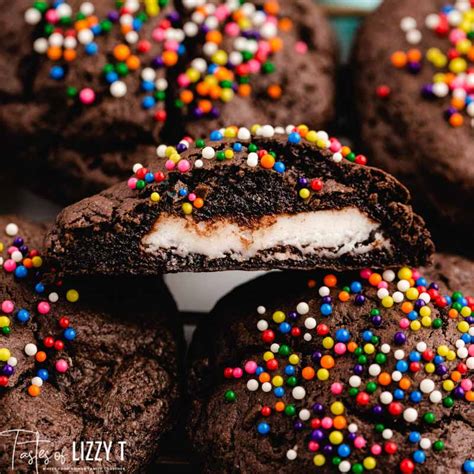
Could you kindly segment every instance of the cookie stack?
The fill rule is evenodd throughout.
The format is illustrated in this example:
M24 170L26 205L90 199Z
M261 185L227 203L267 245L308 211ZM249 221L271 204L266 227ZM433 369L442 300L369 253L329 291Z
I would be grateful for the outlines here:
M79 201L63 209L49 229L10 216L0 217L0 281L0 400L4 409L0 434L0 471L107 471L144 472L178 424L186 427L177 444L189 440L193 448L192 469L204 472L403 472L474 472L474 335L473 262L447 253L437 254L424 221L412 208L410 192L395 177L367 164L390 153L402 130L369 141L369 159L318 127L332 122L336 61L332 33L322 13L310 0L276 1L133 0L81 2L19 0L0 19L1 96L5 98L0 115L13 165L12 176L58 201ZM196 328L184 378L183 339L175 302L162 281L163 273L231 271L267 270L271 272L228 293ZM456 46L449 51L451 74L433 79L432 94L442 87L467 89L463 104L469 109L469 68L462 69L462 55L469 55L473 14L468 2L460 1L426 23ZM365 134L375 129L373 112L384 117L406 99L393 85L377 83L376 94L384 108L366 93L382 75L379 49L386 41L373 41L376 33L363 33L355 61L366 64L370 77L357 83L368 112L360 121ZM417 41L419 20L407 16L408 2L392 7L409 42ZM460 127L461 92L454 93L448 124ZM417 156L432 148L433 134L425 134L420 149L406 144ZM407 69L416 73L415 51L407 52ZM397 52L390 62L401 69L402 54ZM368 20L383 34L384 21ZM377 15L391 13L389 0ZM439 53L427 54L440 66Z

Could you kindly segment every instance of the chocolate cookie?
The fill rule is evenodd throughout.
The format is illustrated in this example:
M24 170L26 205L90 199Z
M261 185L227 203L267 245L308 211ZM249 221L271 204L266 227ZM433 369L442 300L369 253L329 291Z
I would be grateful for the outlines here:
M368 17L359 34L354 55L355 91L360 117L362 142L372 162L398 177L413 193L415 206L426 218L435 239L441 246L472 255L470 237L474 230L471 204L474 200L474 163L472 158L474 114L472 80L473 59L469 44L472 33L463 20L474 12L468 2L446 2L434 0L386 0L377 11Z
M36 190L67 201L93 194L126 177L129 168L142 158L143 148L150 147L160 138L174 144L188 132L196 138L210 128L218 128L229 122L249 126L257 120L263 123L286 121L288 116L297 123L305 122L320 126L332 120L336 61L335 46L329 25L319 8L310 0L279 3L275 0L246 2L138 1L97 0L93 2L74 0L63 2L18 0L6 11L0 14L0 61L1 69L0 94L3 100L0 121L6 136L6 152L23 178L31 177ZM44 187L44 178L57 181L54 187Z
M272 273L241 286L222 299L195 335L189 379L193 409L188 431L205 472L308 472L313 469L323 472L472 472L474 436L473 386L474 364L474 299L466 295L473 291L474 262L447 255L437 255L433 268L420 271L406 267L394 271L333 274Z
M0 399L3 414L0 430L0 472L30 472L36 468L41 472L44 467L71 470L75 468L119 469L129 472L142 472L160 446L160 440L176 423L180 389L178 353L181 337L173 319L176 310L174 302L162 282L139 279L125 281L116 279L60 281L42 260L40 252L44 229L15 218L0 216L2 270L0 274Z
M280 268L360 268L366 266L398 265L405 262L424 263L434 249L422 220L411 211L408 191L392 177L379 170L364 166L365 156L357 155L324 132L310 131L306 126L282 128L256 126L251 130L233 127L211 133L210 140L182 141L177 148L158 146L158 160L150 162L149 167L134 166L135 176L128 181L62 210L48 239L49 255L60 263L61 269L68 274L155 274L163 272Z

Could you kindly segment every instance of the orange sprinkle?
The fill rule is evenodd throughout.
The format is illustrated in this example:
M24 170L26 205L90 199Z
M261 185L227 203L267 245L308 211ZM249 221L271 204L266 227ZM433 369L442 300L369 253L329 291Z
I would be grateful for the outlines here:
M306 380L311 380L314 378L315 374L315 370L311 367L305 367L302 371L302 377Z
M260 161L261 166L266 169L272 169L275 163L275 159L272 155L268 154L264 155L263 155Z
M345 429L347 425L347 421L345 417L341 415L337 415L333 420L333 424L336 429L340 430Z
M329 355L326 355L322 357L320 363L322 367L326 369L330 369L334 367L335 364L334 359L333 357Z
M29 269L33 267L32 259L30 258L25 258L22 262L22 263L25 267Z
M458 371L453 371L450 376L453 381L456 382L460 381L461 377L461 373Z
M462 126L463 122L463 117L462 115L458 113L454 113L449 119L449 121L450 125L454 127L458 127Z
M62 51L60 47L54 46L50 46L47 51L47 55L49 59L54 61L60 59L62 55Z
M211 86L210 89L209 94L211 98L215 100L220 98L222 92L222 88L218 86Z
M350 155L351 151L350 147L346 146L343 146L341 149L341 153L345 158L349 153Z
M317 284L316 280L312 279L309 279L307 283L307 287L311 289L316 287L316 282Z
M470 402L474 402L474 391L471 390L466 392L465 395L466 400Z
M280 86L276 84L272 84L274 85L270 85L267 90L268 96L272 98L273 99L278 99L280 98L282 94L282 90Z
M282 31L286 32L290 31L293 27L293 23L291 19L286 17L284 18L282 18L279 22L279 29Z
M376 286L382 281L382 277L380 274L376 273L372 273L369 278L369 282L372 286Z
M84 19L83 20L79 20L75 22L74 26L77 32L78 31L89 28L88 21Z
M124 35L132 31L133 27L132 25L123 24L122 26L121 24L121 31Z
M460 98L452 98L451 102L451 106L459 110L461 110L464 108L465 104L465 103L464 99Z
M194 207L200 209L198 208L202 208L204 204L204 200L201 198L196 198L194 202L193 203Z
M420 50L415 48L408 50L407 54L406 56L409 62L420 62L422 58L422 54Z
M35 397L39 396L41 391L40 387L39 387L35 385L30 385L28 388L28 394L33 397Z
M386 372L382 372L378 377L378 381L381 385L385 386L391 383L391 378L390 374Z
M456 309L452 308L451 308L448 313L448 316L453 319L456 319L458 316L458 311Z
M63 54L65 60L69 62L70 62L76 59L77 55L76 51L73 49L66 49Z
M113 50L113 54L115 58L119 61L125 61L130 55L130 51L129 47L123 44L118 44L120 45L115 46Z
M87 21L88 25L88 27L91 27L97 25L99 22L99 20L97 16L91 15L93 16L88 17L85 21Z
M281 412L284 411L285 407L285 403L281 401L279 401L275 403L275 409L277 412Z
M409 378L405 377L401 377L403 378L399 381L399 387L404 390L406 390L411 386L411 382Z
M332 274L329 274L325 276L323 280L325 286L329 287L330 288L335 287L337 283L337 278L336 276Z
M216 44L220 44L222 41L222 35L219 31L213 30L215 31L209 31L206 35L206 40L207 42L211 42Z
M259 381L262 383L269 382L270 380L270 374L269 374L266 372L262 372L259 377Z
M212 108L212 104L210 101L206 100L201 100L200 102L199 100L198 106L202 111L204 113L209 113Z
M136 70L139 68L141 63L139 58L138 57L134 55L130 55L126 61L126 63L127 67L131 70Z
M413 309L413 305L411 302L405 301L404 303L403 301L401 308L402 312L406 314L410 313Z
M338 299L342 302L345 302L349 300L350 299L350 295L349 293L345 291L341 291L338 295Z
M207 83L203 82L199 82L196 86L196 92L201 96L207 96L209 93L209 86Z
M44 362L47 358L47 356L45 352L43 351L38 351L35 356L36 361L42 363L40 362Z
M278 2L270 0L270 1L265 2L264 6L264 10L267 14L276 16L279 13L280 9Z
M352 353L357 349L358 345L354 341L350 341L347 345L347 349Z
M243 97L249 97L251 93L252 90L250 84L240 84L238 88L238 95L239 95Z
M305 138L309 130L308 126L304 125L300 125L296 128L297 130L297 131L301 136L301 137Z
M174 51L164 51L162 55L162 57L163 61L166 66L173 66L177 63L178 59L178 54Z
M402 51L395 51L391 56L391 64L397 68L402 68L406 66L407 62L407 55Z
M180 97L181 101L185 104L187 104L191 103L194 97L192 91L188 90L184 90L180 93Z
M282 39L278 37L274 37L269 40L269 45L272 52L277 52L281 51L283 47L283 43Z

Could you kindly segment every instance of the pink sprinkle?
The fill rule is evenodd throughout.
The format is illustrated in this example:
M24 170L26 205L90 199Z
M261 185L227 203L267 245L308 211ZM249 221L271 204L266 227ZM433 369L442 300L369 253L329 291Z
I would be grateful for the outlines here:
M334 350L337 355L341 355L345 353L347 349L346 345L344 343L340 342L339 342L335 344Z
M184 173L190 170L191 166L189 161L184 159L183 159L179 161L177 167L180 172Z
M313 452L315 452L319 450L319 445L318 443L314 441L310 441L308 444L308 449Z
M45 301L38 303L37 308L39 313L44 315L48 313L50 310L50 306L48 302L43 302Z
M241 368L234 368L233 371L233 377L236 378L241 378L243 376L243 372Z
M388 288L388 283L386 281L382 281L376 286L379 288Z
M187 87L190 83L190 79L184 74L180 74L177 79L178 85L181 87Z
M229 14L229 10L227 6L225 5L219 5L221 6L217 7L214 13L214 15L221 22L225 20Z
M357 436L354 440L354 446L359 449L361 449L365 447L366 445L366 440L361 436Z
M127 184L129 188L133 190L136 189L136 185L138 180L136 178L132 177L128 180Z
M166 169L169 171L173 170L174 169L176 165L175 164L172 160L167 160L165 164Z
M375 455L379 455L382 451L382 447L380 445L376 444L374 444L370 449L372 454Z
M335 138L330 138L330 150L334 153L338 152L341 150L342 146L340 142Z
M419 279L421 275L420 274L419 270L415 269L413 269L412 272L412 278L415 280Z
M260 71L261 67L261 63L258 61L254 59L251 59L247 64L251 73L257 73Z
M58 14L55 9L51 9L46 12L45 17L47 22L52 23L54 24L58 22L59 18Z
M245 372L249 374L252 374L256 372L257 366L256 362L252 361L247 361L245 364Z
M85 88L81 90L79 94L79 98L82 103L86 105L88 105L92 104L95 100L95 92L90 88Z
M366 279L368 279L371 275L373 273L371 269L367 268L360 270L360 274L361 278Z
M14 246L10 246L7 251L7 252L10 256L13 252L19 251L18 247Z
M175 40L169 40L167 41L166 41L164 46L166 50L177 51L178 51L179 47L179 43Z
M298 41L295 45L295 51L300 54L306 54L308 50L308 47L306 43L302 41Z
M337 382L336 382L331 385L331 391L332 393L337 395L341 393L342 393L343 387L341 383Z
M16 265L17 266L15 261L11 259L9 259L4 262L4 267L5 271L10 273L14 271L16 269Z
M325 429L330 429L333 425L333 420L329 417L324 417L321 421L321 426Z
M450 32L449 39L453 44L454 44L461 40L465 39L467 37L466 36L465 32L460 29L454 29Z
M226 25L224 31L227 36L232 37L236 37L239 33L240 30L238 26L235 22L231 22Z
M60 359L56 362L55 366L56 370L60 373L65 373L68 369L68 364L65 359Z
M461 381L461 388L466 391L470 391L471 390L473 385L472 381L468 379L465 379Z
M157 42L162 42L165 38L165 32L163 29L157 28L153 30L152 35L153 40Z
M400 328L405 329L409 328L410 322L407 318L404 318L400 320L399 324Z
M468 349L468 353L470 356L474 356L474 344L471 344Z
M4 313L8 314L14 311L14 304L13 302L9 300L4 300L6 301L3 301L1 308Z
M190 202L194 202L195 201L197 197L196 194L192 193L190 193L188 197L188 198Z

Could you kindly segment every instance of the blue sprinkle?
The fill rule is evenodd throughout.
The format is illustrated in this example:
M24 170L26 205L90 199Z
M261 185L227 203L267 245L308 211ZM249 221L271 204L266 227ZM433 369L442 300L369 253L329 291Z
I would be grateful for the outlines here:
M16 268L14 273L17 278L20 279L26 278L28 274L28 270L25 266L21 265Z
M283 162L278 161L278 162L275 163L273 169L274 167L274 170L280 173L284 173L286 168Z
M393 393L394 398L398 400L402 400L404 398L405 394L404 390L397 388L399 389L395 389Z
M35 291L38 293L42 293L46 290L45 289L44 285L40 282L41 283L37 283L35 287Z
M373 336L373 332L369 330L367 330L363 332L362 336L364 341L369 342L370 342Z
M351 450L348 444L341 444L338 449L338 454L339 456L344 458L349 456L351 454Z
M268 434L270 430L270 425L264 422L262 422L258 424L257 429L259 434L264 435Z
M238 142L233 145L233 150L236 152L240 152L242 149L243 148L241 143Z
M350 339L350 334L348 330L343 328L337 330L335 336L337 341L340 342L348 342Z
M403 373L407 371L409 366L408 367L408 363L404 360L398 360L396 364L396 370L397 370Z
M148 92L150 92L154 90L155 86L153 82L149 81L142 81L141 83L141 87L143 91Z
M411 401L415 403L419 403L421 402L423 397L421 392L417 390L411 393L409 398L410 398Z
M288 139L289 143L296 144L300 143L301 139L301 137L298 133L294 132L293 132L289 134Z
M49 374L48 370L44 369L39 369L37 372L37 376L41 378L44 381L48 380L49 376Z
M474 460L470 459L467 459L463 464L463 469L464 471L469 473L474 472Z
M98 50L98 45L94 42L90 42L92 43L88 43L85 47L85 50L86 54L90 55L94 55L97 54Z
M356 281L355 281L351 283L350 288L353 293L358 293L362 291L362 286L360 282Z
M186 189L185 188L181 188L180 190L179 188L178 194L182 197L186 196L188 193Z
M295 372L295 368L291 365L289 365L285 367L285 374L289 376L293 375Z
M148 109L154 107L155 103L156 103L154 98L151 96L147 96L143 98L142 104L143 108Z
M321 313L326 316L331 314L332 312L332 306L329 304L322 304L320 310L321 308Z
M279 327L280 333L281 331L284 335L285 334L291 331L291 326L290 324L286 322L282 322Z
M218 141L222 139L223 139L223 135L219 130L215 130L210 133L210 140L214 141Z
M28 311L24 309L20 309L16 315L18 320L23 323L27 322L30 318L29 312Z
M408 438L411 443L417 443L420 441L421 437L420 433L415 431L412 432L411 431L408 437Z
M63 334L66 339L70 341L74 340L76 337L76 331L72 328L66 328Z
M64 71L63 67L59 66L52 66L50 70L50 77L55 80L59 80L63 79L65 74Z
M285 393L285 391L283 387L276 387L274 390L274 395L279 398L283 397Z
M413 459L415 462L420 464L425 462L426 458L426 457L425 453L421 450L418 450L413 453Z
M152 183L154 180L154 174L150 172L145 175L145 181L148 183Z
M119 78L118 74L114 71L111 71L106 74L105 78L107 82L107 83L111 84L119 79Z

